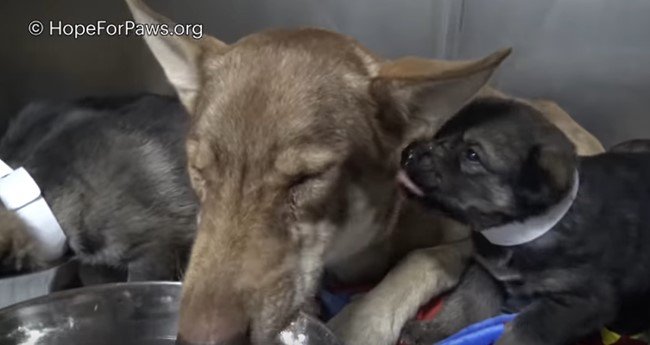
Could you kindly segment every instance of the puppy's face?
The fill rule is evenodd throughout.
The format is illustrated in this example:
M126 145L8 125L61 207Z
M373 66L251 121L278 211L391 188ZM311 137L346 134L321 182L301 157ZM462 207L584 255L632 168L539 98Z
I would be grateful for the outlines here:
M414 142L405 149L402 156L402 183L411 195L420 199L433 208L440 210L478 230L539 214L562 198L571 186L576 162L575 149L561 131L548 122L532 107L509 100L487 98L475 101L466 107L443 127L432 140Z

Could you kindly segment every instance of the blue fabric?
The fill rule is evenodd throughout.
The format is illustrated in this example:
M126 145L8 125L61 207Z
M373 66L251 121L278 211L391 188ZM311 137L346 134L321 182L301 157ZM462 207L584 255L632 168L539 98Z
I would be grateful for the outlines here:
M319 295L320 302L321 306L321 320L326 322L328 321L337 314L348 304L349 304L353 294L339 293L333 293L325 289L321 289Z
M450 337L436 344L437 345L491 345L500 337L504 330L505 324L513 320L516 314L502 314L502 315L485 320L467 327ZM353 293L344 293L340 292L334 293L322 288L318 296L320 300L321 310L321 319L326 322L340 312L349 303L355 294Z
M483 321L469 326L450 337L442 341L437 343L437 345L491 345L500 337L504 330L506 323L511 321L515 318L516 314L504 314L499 316L492 318Z

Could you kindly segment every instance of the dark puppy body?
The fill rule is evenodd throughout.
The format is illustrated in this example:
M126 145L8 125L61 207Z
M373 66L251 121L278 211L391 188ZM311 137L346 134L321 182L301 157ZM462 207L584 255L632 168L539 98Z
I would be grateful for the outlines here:
M13 168L24 166L39 185L43 194L66 234L70 248L82 262L124 268L128 268L130 280L175 278L177 269L183 266L195 233L196 201L187 177L184 141L188 118L177 99L158 96L148 96L113 99L92 99L60 103L46 102L29 104L16 118L0 142L0 157ZM21 267L36 268L44 263L38 261L38 253L28 251L19 258ZM0 248L0 255L4 259L18 256L7 248ZM16 230L8 231L0 223L0 232L6 237L16 236Z
M633 139L617 144L610 148L609 152L628 152L637 153L646 152L650 152L650 139Z
M470 268L461 284L449 298L441 316L428 325L412 325L406 329L414 343L425 343L453 332L476 320L498 314L503 308L520 313L497 344L568 344L604 326L622 333L638 333L650 325L650 253L646 245L650 242L650 181L650 153L608 153L593 157L577 158L567 138L533 109L523 104L501 100L487 99L472 103L438 133L433 141L416 143L406 150L403 166L417 189L410 188L427 204L473 226L477 266ZM502 228L504 224L516 224L507 231L526 231L521 222L532 227L549 229L522 243L505 245L494 238L487 240L485 229ZM488 273L497 284L485 282ZM570 208L558 211L564 203ZM488 299L495 303L479 303ZM578 187L574 198L575 182Z

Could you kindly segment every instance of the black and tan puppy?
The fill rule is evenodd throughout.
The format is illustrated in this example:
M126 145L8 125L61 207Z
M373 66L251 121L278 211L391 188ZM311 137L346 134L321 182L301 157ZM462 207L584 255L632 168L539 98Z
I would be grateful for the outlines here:
M47 202L65 233L71 253L84 264L104 266L128 271L128 280L169 280L178 278L185 265L196 230L197 202L186 171L184 140L188 124L187 116L177 99L154 95L127 97L93 98L67 102L33 102L15 117L6 133L0 139L0 158L13 168L24 167L38 184ZM54 264L44 259L33 238L27 236L29 226L12 212L8 212L0 203L0 274L13 274L17 271L37 270Z
M500 313L504 308L519 313L496 344L567 344L605 326L622 333L636 333L650 326L650 211L650 153L608 153L586 158L578 158L570 141L533 108L518 102L485 98L468 105L431 140L412 144L404 151L402 181L409 193L431 207L470 225L476 249L476 265L467 272L465 279L452 295L440 318L449 324L428 328L429 333L440 329L454 330L474 321L467 313L486 317ZM473 300L468 309L463 297Z

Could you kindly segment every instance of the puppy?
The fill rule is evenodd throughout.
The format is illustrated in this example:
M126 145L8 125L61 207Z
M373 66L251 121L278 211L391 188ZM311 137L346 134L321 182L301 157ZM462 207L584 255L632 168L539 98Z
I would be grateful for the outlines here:
M187 115L177 99L160 96L148 95L122 98L93 98L70 102L39 102L28 105L13 121L0 143L0 158L13 168L24 167L38 184L44 197L65 233L69 248L82 263L128 269L128 280L163 280L176 278L188 255L194 237L197 204L186 170L184 139L188 124ZM26 224L12 213L0 208L0 260L4 272L43 268L54 263L42 258L32 240L26 236Z
M468 270L463 281L449 299L456 302L447 305L440 318L446 321L471 322L470 318L458 316L465 312L458 296L471 296L473 302L470 309L481 317L496 315L503 310L520 313L507 328L496 344L568 344L605 326L619 333L630 334L642 331L650 323L650 254L645 245L650 239L650 213L646 211L650 201L650 153L608 153L579 159L572 144L562 132L550 123L535 109L522 103L493 98L474 101L445 125L432 140L413 143L402 154L402 181L408 194L430 207L469 225L472 229L476 265ZM467 324L448 325L446 329L461 328Z

